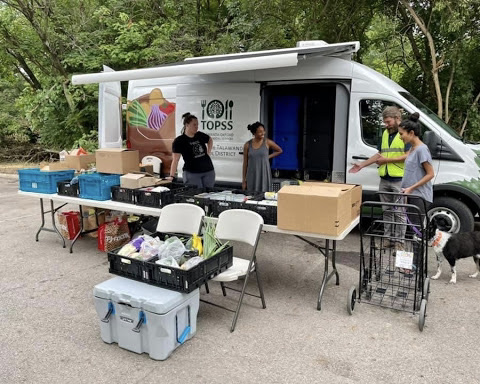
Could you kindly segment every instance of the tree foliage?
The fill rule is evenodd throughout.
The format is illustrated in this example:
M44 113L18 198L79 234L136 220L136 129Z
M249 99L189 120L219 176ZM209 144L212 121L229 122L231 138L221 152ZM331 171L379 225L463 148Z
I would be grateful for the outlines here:
M324 40L330 43L359 40L362 46L355 60L365 63L396 81L438 112L439 116L468 138L480 139L480 62L478 58L480 43L480 3L475 0L428 0L417 2L402 0L374 1L360 0L260 0L254 1L231 0L0 0L0 93L4 101L0 107L0 144L15 141L39 142L49 148L66 148L96 140L97 122L97 86L74 87L70 83L71 74L101 71L104 64L117 70L146 67L181 61L184 57L291 47L299 40Z

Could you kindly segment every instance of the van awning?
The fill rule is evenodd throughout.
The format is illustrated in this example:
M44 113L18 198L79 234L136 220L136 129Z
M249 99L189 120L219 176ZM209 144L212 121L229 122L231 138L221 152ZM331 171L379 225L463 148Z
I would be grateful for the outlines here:
M72 76L72 84L87 84L107 82L136 80L154 78L211 74L275 68L296 66L298 62L297 54L292 53L277 56L272 61L272 57L268 56L227 60L220 60L212 62L191 63L186 62L156 67L112 72L104 72L89 74L76 75Z
M361 44L357 41L333 44L329 44L322 41L303 41L297 43L297 47L284 49L272 50L256 51L240 53L198 57L186 58L185 61L190 63L207 62L230 59L238 59L250 57L269 56L276 56L288 53L295 53L298 55L306 55L307 57L320 56L332 56L345 55L355 53L359 50Z
M211 56L187 58L184 62L149 68L76 75L72 76L72 84L76 85L109 82L180 76L202 75L279 68L296 66L299 60L315 56L334 56L351 54L359 50L359 42L332 44L323 43L309 46L308 42L304 42L302 46L284 49Z

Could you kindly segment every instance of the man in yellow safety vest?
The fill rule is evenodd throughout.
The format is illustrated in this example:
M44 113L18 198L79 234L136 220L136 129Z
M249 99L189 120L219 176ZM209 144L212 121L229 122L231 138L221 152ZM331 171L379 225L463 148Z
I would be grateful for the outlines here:
M390 192L401 193L401 183L404 172L404 163L410 146L405 146L398 133L398 128L402 117L399 108L394 106L387 106L382 113L383 121L386 127L382 135L382 139L378 147L378 153L361 163L355 163L349 171L351 173L356 173L365 167L375 163L379 166L378 170L380 178L379 192ZM403 239L405 237L406 225L406 216L399 210L397 211L391 207L384 206L383 220L392 224L384 223L384 233L387 238L384 242L384 246L389 247L395 247L396 250L404 250ZM382 202L394 202L399 197L382 194L379 195Z

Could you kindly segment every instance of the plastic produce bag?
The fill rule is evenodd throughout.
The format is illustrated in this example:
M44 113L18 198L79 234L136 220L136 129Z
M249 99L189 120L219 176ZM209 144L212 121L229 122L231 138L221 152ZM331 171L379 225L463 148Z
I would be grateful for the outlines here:
M186 270L188 270L199 264L205 260L201 257L197 256L187 260L181 267L181 269Z
M175 259L178 264L182 256L185 251L185 247L179 238L174 236L167 239L158 250L158 255L160 259L166 258L171 256Z
M161 259L158 260L154 263L161 265L170 267L179 268L178 262L172 256L168 256L168 257Z
M132 254L137 252L138 251L135 246L129 243L125 245L118 251L118 255L123 256L129 256Z
M141 245L139 253L144 260L147 260L157 255L158 253L158 246L147 241L144 241Z
M154 188L150 191L155 192L165 192L170 191L170 189L166 187L162 186L158 186Z

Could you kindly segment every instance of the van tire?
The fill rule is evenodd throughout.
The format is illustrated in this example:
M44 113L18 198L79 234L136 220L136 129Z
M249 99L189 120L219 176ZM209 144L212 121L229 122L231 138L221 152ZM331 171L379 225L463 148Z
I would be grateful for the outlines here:
M454 198L442 196L435 199L428 213L430 218L435 217L443 217L448 228L448 231L453 233L474 231L474 218L472 213L466 204Z

